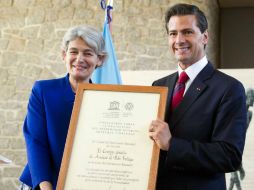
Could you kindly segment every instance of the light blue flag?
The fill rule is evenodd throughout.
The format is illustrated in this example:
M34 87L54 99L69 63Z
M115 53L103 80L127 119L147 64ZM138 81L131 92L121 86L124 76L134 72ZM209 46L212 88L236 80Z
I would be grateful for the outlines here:
M109 28L109 25L106 20L104 23L103 34L103 36L105 40L106 50L108 54L108 59L104 62L102 66L94 70L92 77L92 82L98 84L122 84L122 82L120 72L119 70L117 58L114 50L114 46L112 40Z

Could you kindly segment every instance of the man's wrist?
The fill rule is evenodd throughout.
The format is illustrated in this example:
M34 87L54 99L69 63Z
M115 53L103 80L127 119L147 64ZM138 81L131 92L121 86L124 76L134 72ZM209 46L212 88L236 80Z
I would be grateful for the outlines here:
M53 188L50 182L48 181L44 181L40 183L39 186L41 190L53 190Z

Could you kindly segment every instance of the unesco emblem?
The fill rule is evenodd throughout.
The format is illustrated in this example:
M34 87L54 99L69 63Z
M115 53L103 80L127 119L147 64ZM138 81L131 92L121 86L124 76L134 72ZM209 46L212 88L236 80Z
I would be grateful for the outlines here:
M119 110L120 103L116 101L112 101L114 102L110 102L108 110Z
M133 103L129 103L131 102L125 104L125 109L129 111L133 110L134 106Z

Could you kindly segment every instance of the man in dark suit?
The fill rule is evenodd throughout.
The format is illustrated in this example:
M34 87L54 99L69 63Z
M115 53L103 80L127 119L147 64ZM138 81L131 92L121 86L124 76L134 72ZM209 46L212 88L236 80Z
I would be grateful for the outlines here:
M225 173L235 171L238 169L241 163L245 140L246 129L247 125L245 92L242 84L235 79L221 72L214 69L212 65L207 59L205 53L205 47L208 42L207 20L203 12L197 7L193 5L183 4L178 4L167 10L165 18L168 36L169 46L177 61L178 65L178 71L153 83L154 86L167 86L169 89L166 109L165 122L159 119L152 121L149 131L150 138L154 140L161 150L157 182L157 190L226 190Z

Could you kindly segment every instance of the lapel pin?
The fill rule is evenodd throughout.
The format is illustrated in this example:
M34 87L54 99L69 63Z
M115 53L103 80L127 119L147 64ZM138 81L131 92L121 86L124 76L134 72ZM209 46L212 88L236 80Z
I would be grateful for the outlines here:
M197 86L197 91L201 91L202 90L198 87Z

